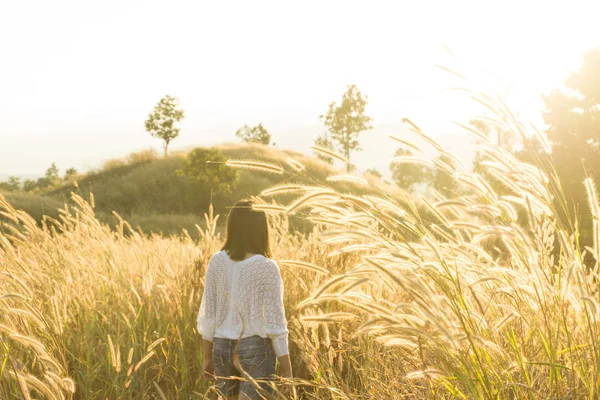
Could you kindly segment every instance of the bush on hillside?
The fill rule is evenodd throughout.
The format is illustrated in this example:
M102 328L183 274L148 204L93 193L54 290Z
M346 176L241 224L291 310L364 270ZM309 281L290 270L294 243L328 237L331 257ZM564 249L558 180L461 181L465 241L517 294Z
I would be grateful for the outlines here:
M44 215L54 218L57 218L59 214L58 210L64 206L64 203L50 197L20 192L9 192L5 193L0 193L11 204L18 210L24 211L37 221L41 221Z
M130 165L141 164L155 161L155 160L159 159L159 155L155 149L145 149L132 153L127 156L127 163Z
M176 171L177 176L185 176L207 192L218 194L218 193L231 194L239 182L239 174L237 170L230 168L226 165L227 159L220 150L213 148L196 148L187 154L184 160L181 168Z

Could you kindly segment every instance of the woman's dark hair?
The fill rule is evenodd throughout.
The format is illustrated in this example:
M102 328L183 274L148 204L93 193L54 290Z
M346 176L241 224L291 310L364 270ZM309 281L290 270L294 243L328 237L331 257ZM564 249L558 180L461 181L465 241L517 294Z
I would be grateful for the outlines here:
M247 253L254 254L258 254L267 257L271 256L269 240L269 231L266 212L253 209L253 202L250 200L240 200L234 205L229 214L227 224L226 240L222 250L226 251L232 260L239 261L245 258Z

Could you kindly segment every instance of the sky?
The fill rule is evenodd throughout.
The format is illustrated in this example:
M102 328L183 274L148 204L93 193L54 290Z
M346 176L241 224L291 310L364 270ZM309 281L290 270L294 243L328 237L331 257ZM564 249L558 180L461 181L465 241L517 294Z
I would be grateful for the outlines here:
M105 0L98 2L82 0L0 0L0 175L40 176L53 161L63 171L71 166L83 171L100 167L105 160L150 147L161 148L161 143L144 132L144 120L162 95L175 95L186 112L180 137L171 144L174 150L235 141L235 130L243 125L264 124L279 147L307 152L314 139L325 131L318 117L326 111L329 103L340 98L348 84L355 84L368 98L367 113L373 117L374 131L361 133L364 151L354 157L359 167L385 170L396 146L386 138L389 133L409 137L401 122L405 116L464 158L472 145L452 121L464 122L483 111L461 94L444 89L463 85L500 94L520 117L543 128L541 95L559 87L568 74L578 68L582 51L600 45L600 31L597 24L600 7L599 1L348 1L199 1ZM436 63L455 69L468 78L468 84L435 67Z

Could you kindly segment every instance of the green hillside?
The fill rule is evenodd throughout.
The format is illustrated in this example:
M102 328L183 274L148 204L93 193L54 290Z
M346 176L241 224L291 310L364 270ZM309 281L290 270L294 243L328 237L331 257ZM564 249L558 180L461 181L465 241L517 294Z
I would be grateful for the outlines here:
M230 160L255 160L284 167L288 171L293 171L287 160L291 158L303 165L306 171L299 175L289 174L279 175L256 171L240 170L239 182L231 194L212 193L186 177L178 176L176 171L181 167L187 153L183 151L166 157L158 157L153 152L143 151L132 154L124 159L108 160L103 168L78 177L75 184L71 183L52 190L43 195L26 193L4 193L5 196L12 205L29 213L39 221L43 215L58 216L57 209L70 202L71 192L75 192L87 199L93 194L96 213L99 219L110 224L117 223L112 211L117 213L134 227L147 233L180 234L184 228L193 236L199 235L195 224L203 226L204 216L212 202L215 213L225 215L231 205L241 198L259 195L264 189L283 183L306 183L317 184L325 182L327 177L341 173L322 160L293 152L279 150L271 146L243 143L215 146ZM337 189L351 193L376 191L385 184L377 180L377 185L362 187L346 183L329 183ZM306 228L306 222L299 217L293 217L290 221L295 227Z
M165 158L153 156L144 151L130 155L125 159L108 161L103 168L78 177L76 186L71 183L50 191L44 195L25 193L3 193L12 205L29 213L40 221L43 214L57 216L57 209L70 201L71 192L76 192L88 199L93 192L96 214L106 222L113 222L112 210L130 222L132 226L141 228L145 232L151 232L171 234L180 233L182 229L187 229L192 235L196 230L195 225L202 223L204 213L208 211L211 200L211 191L201 189L192 181L186 177L177 176L176 172L181 166L187 152L179 152ZM307 157L297 153L279 150L273 147L255 144L228 144L217 146L228 159L257 160L283 166L287 165L286 160L290 157L304 165L308 174L320 180L336 173L332 166L314 157ZM239 183L231 194L214 193L212 197L215 213L225 214L228 207L241 198L257 195L264 189L285 181L302 182L305 178L241 170Z

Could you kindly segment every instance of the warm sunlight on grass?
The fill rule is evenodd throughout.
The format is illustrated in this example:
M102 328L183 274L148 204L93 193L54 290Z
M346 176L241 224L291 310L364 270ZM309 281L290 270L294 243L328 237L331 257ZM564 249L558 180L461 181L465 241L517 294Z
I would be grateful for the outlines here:
M308 184L294 184L294 176L307 174L301 163L293 159L285 167L238 162L231 165L287 175L291 180L264 192L265 205L259 207L272 213L274 258L279 260L285 284L292 354L296 373L295 394L304 399L474 398L479 399L596 398L599 394L598 289L598 262L587 268L577 242L579 235L559 209L562 196L556 177L531 164L525 164L490 141L480 146L487 160L478 175L462 168L449 156L432 161L436 169L447 170L464 189L452 199L435 192L433 198L407 196L376 180L342 175ZM40 227L26 214L15 210L0 196L0 212L6 222L0 232L1 297L3 322L0 326L1 398L151 398L176 399L200 398L211 388L201 380L200 338L194 324L208 258L221 244L212 215L208 215L198 242L187 236L143 236L120 219L114 231L96 219L92 205L75 195L72 204ZM541 134L526 131L501 102L478 95L504 127L540 151L547 142ZM288 233L287 214L302 215L316 226L310 235ZM600 214L594 182L588 179L586 185L596 223ZM369 189L355 194L330 186L340 181ZM597 261L600 226L594 223L594 245L585 250ZM414 132L443 152L434 141L412 123ZM271 202L283 193L289 198L281 206ZM504 185L500 189L485 177L493 177Z

